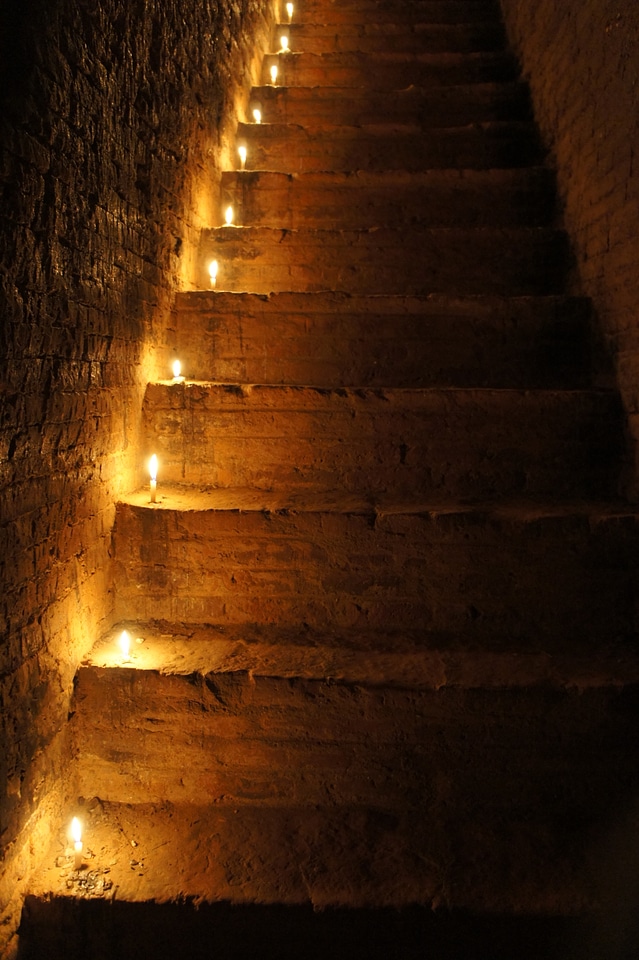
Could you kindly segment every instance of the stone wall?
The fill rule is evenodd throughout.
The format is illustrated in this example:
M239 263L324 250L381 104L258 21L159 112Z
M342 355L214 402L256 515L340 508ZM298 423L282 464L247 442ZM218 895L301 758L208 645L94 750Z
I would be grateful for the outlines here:
M607 353L611 357L628 416L631 449L630 494L638 491L636 442L639 434L639 190L637 109L639 101L639 11L634 5L613 0L565 0L559 4L551 0L501 0L507 29L531 87L536 116L557 167L559 189L565 208L565 223L575 248L577 282L594 301Z
M188 287L194 274L199 229L218 222L215 185L238 108L259 62L272 12L270 0L7 0L0 10L0 468L2 491L0 514L0 633L0 713L1 914L28 870L34 851L59 824L59 809L64 800L64 738L70 692L77 664L110 617L112 602L109 556L115 499L141 480L137 442L143 386L160 372L154 358L176 289Z

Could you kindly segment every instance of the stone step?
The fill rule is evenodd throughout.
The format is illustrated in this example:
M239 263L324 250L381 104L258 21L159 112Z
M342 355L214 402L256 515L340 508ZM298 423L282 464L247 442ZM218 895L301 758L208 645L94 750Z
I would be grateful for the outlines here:
M362 87L370 91L376 90L403 89L411 85L427 87L514 81L518 76L518 64L511 53L503 51L462 54L457 53L431 54L365 53L353 51L345 53L331 53L319 54L291 52L283 57L276 53L264 56L260 81L266 85L270 80L270 66L278 64L278 81L284 85Z
M405 629L421 635L421 648L588 654L616 645L633 644L637 629L634 590L639 559L639 522L628 506L604 507L583 503L548 506L520 503L483 507L404 504L381 499L374 505L352 497L251 491L207 490L165 485L159 475L159 504L150 505L147 488L117 505L113 544L115 620L164 620L186 624L275 624L355 637Z
M163 479L170 483L205 484L217 487L341 491L375 498L384 495L407 497L481 499L503 496L605 496L614 492L617 466L623 449L622 418L616 393L598 391L533 391L452 389L442 390L380 388L376 390L270 385L237 385L188 382L150 383L147 388L142 411L145 448L159 457Z
M298 960L302 955L308 960L388 960L389 956L409 960L440 960L537 960L541 957L561 957L565 960L590 960L597 955L578 948L568 956L566 944L593 944L593 918L567 915L532 915L526 902L513 915L434 908L431 904L387 907L319 907L320 878L336 874L342 891L346 883L366 901L373 866L360 856L360 870L355 872L346 857L345 840L360 831L382 841L390 826L382 811L360 812L341 824L339 845L335 831L340 828L337 812L326 810L307 819L301 810L257 811L172 808L167 805L103 805L97 850L115 866L106 868L96 860L77 885L109 886L107 895L72 896L55 868L41 871L37 890L26 898L20 933L20 960L94 960L117 956L119 960L172 960L183 955L192 960L208 960L214 942L216 960ZM276 894L282 895L282 856L273 857L271 844L276 842L278 851L300 850L294 886L307 892L307 901L298 904L278 902ZM208 882L199 871L196 883L193 867L214 837L220 865ZM142 862L131 857L120 829L140 835L143 824ZM406 892L417 882L416 857L411 855L403 866ZM329 860L318 857L317 837L330 835L332 850ZM167 861L174 870L172 887L164 882ZM134 871L132 861L149 869ZM152 827L155 841L146 841ZM114 886L120 895L109 898ZM52 852L64 849L64 840ZM596 943L608 944L608 935Z
M568 245L564 232L548 228L433 228L413 227L409 230L383 228L357 231L304 228L292 230L263 227L224 227L203 231L200 244L202 288L210 284L207 266L214 258L219 264L217 284L222 291L267 294L281 292L343 291L354 294L395 294L412 296L444 293L458 295L495 294L503 296L547 295L563 292L568 264Z
M396 171L389 173L321 173L289 174L247 170L222 173L220 196L221 202L220 219L223 223L223 212L230 203L234 209L236 222L253 226L275 226L290 229L305 227L369 228L379 226L409 229L413 226L545 226L553 222L555 210L555 186L552 172L543 167L509 170L433 170L409 174ZM249 168L253 158L246 157Z
M362 23L344 22L338 25L318 23L295 22L274 28L272 36L271 56L281 49L280 39L283 34L288 38L288 49L279 56L286 57L289 51L320 54L344 52L385 53L471 53L501 50L505 44L505 34L503 26L499 21L482 21L471 24L419 22L410 23L372 22Z
M519 82L504 84L475 84L452 87L442 86L431 88L411 86L406 89L380 92L355 87L321 86L312 87L283 86L279 80L276 84L271 83L253 88L249 106L248 119L252 120L252 111L256 106L270 123L362 125L373 125L380 122L414 124L423 129L431 127L454 127L494 121L529 120L531 115L527 84Z
M303 6L299 2L293 13L293 22L333 24L360 24L364 23L414 24L426 23L443 24L468 24L487 21L500 21L500 6L491 0L414 0L408 3L397 0L344 0L340 2L321 0L304 0ZM289 24L284 8L280 27L285 27Z
M355 171L384 172L390 170L421 172L431 169L452 168L459 170L537 166L544 156L535 126L526 122L500 122L436 129L426 134L418 126L382 124L358 127L322 125L303 127L297 124L264 123L238 123L238 144L244 143L247 147L249 168L294 174L322 171Z
M443 821L461 846L472 823L491 833L493 841L501 826L515 835L528 822L557 839L565 818L574 817L586 833L608 811L611 791L624 791L639 779L638 734L629 732L639 706L639 666L635 657L625 669L611 659L603 661L603 679L593 664L586 687L578 687L579 669L556 679L547 661L536 682L492 684L487 688L469 674L469 685L457 680L436 687L419 666L415 681L388 677L351 657L351 680L330 676L331 657L317 672L304 666L304 651L294 647L291 666L282 647L270 663L268 651L241 647L237 664L197 645L180 630L149 643L134 643L137 661L114 663L109 649L105 667L101 648L78 669L71 708L78 795L120 803L224 804L240 807L380 809L399 819L424 818L436 835ZM456 906L468 906L469 891L461 883ZM146 641L149 634L144 626L132 636Z
M252 295L217 292L179 293L165 354L165 370L178 353L185 373L192 379L243 383L282 383L323 386L544 388L552 387L579 388L591 383L590 341L591 333L591 307L586 299L562 297L532 298L460 297L354 297L336 293Z

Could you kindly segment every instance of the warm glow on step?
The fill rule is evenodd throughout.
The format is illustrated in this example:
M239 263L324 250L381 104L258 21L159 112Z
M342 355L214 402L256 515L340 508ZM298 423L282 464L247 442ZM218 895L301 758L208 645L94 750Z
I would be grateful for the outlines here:
M150 477L150 503L156 503L157 482L158 460L157 455L153 454L149 461L149 466L148 466Z
M260 124L261 122L262 117L261 110L258 108L254 108L252 114L253 112L253 117L254 121L256 124Z
M229 205L225 211L225 219L226 225L232 225L234 218L234 211L232 205Z
M289 40L288 36L284 34L280 37L281 51L283 54L289 50Z
M272 84L275 85L277 80L278 72L278 68L275 64L270 67L270 75Z
M215 288L217 280L218 272L218 261L216 260L210 261L209 268L210 284L211 288Z
M244 170L246 162L247 156L247 150L246 146L242 145L238 147L238 153L240 160L240 169Z

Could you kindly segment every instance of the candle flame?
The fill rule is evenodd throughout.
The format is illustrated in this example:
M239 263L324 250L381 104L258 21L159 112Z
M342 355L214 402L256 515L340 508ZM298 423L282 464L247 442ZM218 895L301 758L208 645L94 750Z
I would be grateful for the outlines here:
M130 645L131 639L128 631L124 630L121 634L119 640L119 645L123 656L125 660L128 660L130 655Z
M233 223L234 215L233 207L230 205L226 208L225 215L225 220L227 225L231 225Z
M242 169L246 163L247 155L247 147L243 145L238 147L238 152L240 159Z
M76 843L80 843L82 838L82 826L80 820L76 817L72 818L70 831L72 840Z
M254 121L257 125L261 123L261 110L257 108L256 107L253 111L253 115Z
M278 73L278 69L277 65L272 65L270 68L271 83L275 84L277 79Z
M288 15L289 23L292 19L294 9L294 5L291 1L286 4L286 10Z
M180 377L181 373L181 363L179 359L173 361L172 367L173 377L176 379Z
M148 467L151 480L156 480L157 476L158 466L158 459L156 454L153 454L149 461Z
M211 287L215 287L218 273L218 260L212 260L209 265L209 271Z
M281 51L285 53L288 49L289 45L289 39L287 35L282 35L280 39L281 47Z

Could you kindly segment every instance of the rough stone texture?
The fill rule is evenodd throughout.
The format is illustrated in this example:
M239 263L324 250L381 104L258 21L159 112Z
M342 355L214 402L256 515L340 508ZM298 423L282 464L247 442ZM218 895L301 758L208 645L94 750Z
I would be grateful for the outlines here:
M533 4L525 0L501 0L506 24L530 84L536 115L555 158L560 193L564 203L566 226L575 244L579 279L584 292L592 297L614 362L635 445L639 432L639 328L637 322L637 303L639 299L639 240L636 227L639 208L639 176L635 160L638 150L636 65L639 54L639 13L634 5L605 0L584 3L574 0L559 4L546 0ZM631 491L637 491L636 468Z
M168 312L172 292L191 278L198 231L209 215L207 195L229 120L234 118L240 83L250 81L252 62L267 28L268 3L152 2L137 6L112 0L80 5L62 0L4 5L0 16L0 353L2 359L0 469L3 494L0 534L1 601L0 698L1 731L0 808L3 879L0 889L1 914L34 854L33 838L44 830L37 817L58 816L53 798L64 752L60 746L76 664L110 615L111 597L108 561L114 499L136 483L135 445L143 384L153 372L152 352Z

